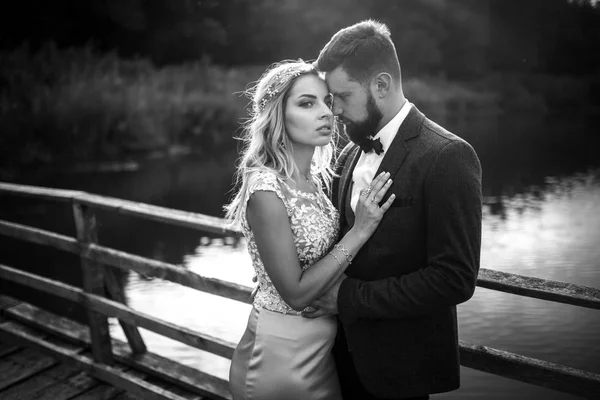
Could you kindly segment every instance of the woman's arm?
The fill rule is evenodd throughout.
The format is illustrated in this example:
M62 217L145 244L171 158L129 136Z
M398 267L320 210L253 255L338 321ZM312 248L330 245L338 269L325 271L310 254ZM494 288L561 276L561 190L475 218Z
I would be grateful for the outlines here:
M250 196L247 207L247 218L253 232L258 251L266 271L278 292L286 303L292 308L299 311L306 307L337 279L341 276L349 264L347 257L340 251L335 249L305 271L301 270L287 213L284 205L274 192L266 191L257 191ZM377 205L391 184L386 174L381 174L372 182L373 190L370 195L362 195L357 208L355 226L337 243L354 256L373 233L383 215L393 201L394 195L379 208Z

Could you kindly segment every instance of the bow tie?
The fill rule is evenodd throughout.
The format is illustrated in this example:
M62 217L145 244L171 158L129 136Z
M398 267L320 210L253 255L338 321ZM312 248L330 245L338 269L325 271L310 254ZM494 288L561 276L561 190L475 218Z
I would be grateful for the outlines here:
M365 138L359 145L362 151L366 153L368 153L374 150L377 155L383 153L383 147L381 143L379 138L375 139Z

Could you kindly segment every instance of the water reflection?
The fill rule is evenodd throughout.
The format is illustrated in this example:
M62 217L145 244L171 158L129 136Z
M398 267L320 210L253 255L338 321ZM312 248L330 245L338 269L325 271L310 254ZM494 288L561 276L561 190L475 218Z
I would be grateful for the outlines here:
M570 176L548 177L542 185L532 186L530 191L485 199L484 208L482 267L595 287L600 287L600 248L597 244L600 238L600 169L590 169ZM459 307L460 335L463 340L570 366L600 373L600 313L596 310L590 310L478 288L474 297ZM128 285L130 304L135 308L186 327L213 335L235 343L241 337L249 310L249 306L161 281L147 283L130 274ZM197 273L250 286L252 274L251 262L242 240L201 237L195 250L184 257L183 264ZM451 399L480 398L491 399L528 399L538 397L546 399L570 399L566 395L463 368L463 387L456 392L435 397ZM143 333L151 349L169 356L174 356L185 363L226 378L229 361L157 336ZM121 329L114 325L115 333Z
M592 169L567 177L547 177L543 186L535 186L531 191L516 195L484 200L484 229L483 236L482 264L498 264L504 271L599 287L598 264L600 257L600 249L597 245L600 238L600 169ZM508 263L516 254L520 262L514 264Z

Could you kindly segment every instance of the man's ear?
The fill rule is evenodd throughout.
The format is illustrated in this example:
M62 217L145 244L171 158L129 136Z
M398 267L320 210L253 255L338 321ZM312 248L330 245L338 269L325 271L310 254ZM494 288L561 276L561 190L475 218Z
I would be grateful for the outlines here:
M373 91L377 98L383 98L387 96L387 94L391 91L392 87L392 79L391 75L385 72L381 72L372 80L373 86Z

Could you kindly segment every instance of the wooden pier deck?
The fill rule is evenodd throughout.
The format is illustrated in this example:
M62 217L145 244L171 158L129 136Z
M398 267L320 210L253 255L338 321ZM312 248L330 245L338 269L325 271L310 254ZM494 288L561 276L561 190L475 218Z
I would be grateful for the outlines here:
M88 374L32 349L0 341L0 375L3 379L0 383L0 397L4 400L30 399L45 400L137 400L141 398L114 387L94 378Z
M142 355L131 354L126 343L113 339L112 344L116 362L109 366L96 363L93 358L89 331L87 327L69 319L55 315L32 305L7 296L0 295L0 400L142 400L153 399L192 400L208 400L215 397L205 397L201 395L206 389L206 381L203 374L190 368L149 352ZM188 389L177 380L183 373L195 377L188 382Z

